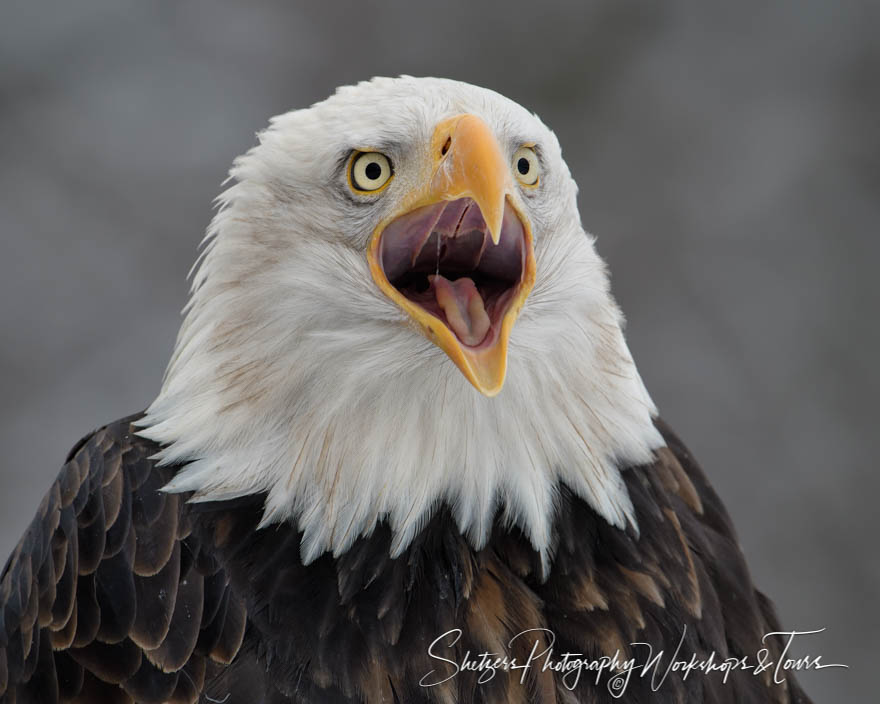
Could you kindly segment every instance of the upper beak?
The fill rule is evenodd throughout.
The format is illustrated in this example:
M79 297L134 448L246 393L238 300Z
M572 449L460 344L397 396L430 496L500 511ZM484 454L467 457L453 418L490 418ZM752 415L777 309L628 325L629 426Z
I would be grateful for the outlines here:
M530 223L520 207L511 166L493 133L482 119L472 114L461 114L438 123L431 140L432 170L426 182L403 199L404 206L381 223L373 233L368 252L371 273L379 288L406 311L429 339L443 349L471 383L483 394L492 397L500 392L506 376L508 340L515 320L534 284L535 266ZM398 229L410 222L420 221L424 230L426 206L456 200L470 197L478 207L491 242L484 242L483 249L508 247L512 238L519 237L517 256L521 256L521 274L509 296L504 299L503 311L489 311L497 316L483 341L475 345L464 344L443 319L405 295L388 280L383 267L382 234L391 223ZM422 245L431 234L430 230L420 235ZM506 241L500 246L503 233ZM441 235L437 234L438 248Z
M440 153L441 157L431 182L428 197L437 200L453 200L463 197L470 197L477 203L488 226L493 244L497 245L499 241L506 197L514 188L510 165L486 123L475 115L466 114L446 119L437 126L432 142L434 154Z

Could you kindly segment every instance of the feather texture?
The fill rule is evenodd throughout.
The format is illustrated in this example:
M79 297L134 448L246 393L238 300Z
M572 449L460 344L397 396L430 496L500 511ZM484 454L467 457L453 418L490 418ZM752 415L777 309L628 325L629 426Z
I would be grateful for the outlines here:
M526 662L534 648L590 655L634 655L640 641L671 653L681 640L681 652L702 658L755 656L765 633L779 629L768 601L754 588L725 511L692 457L667 427L657 424L668 444L650 463L622 470L641 531L613 526L562 484L558 488L558 510L552 531L554 565L545 580L540 555L520 529L508 525L499 510L487 545L476 550L457 527L449 507L441 506L398 558L390 558L391 528L382 524L337 558L327 552L306 566L300 558L301 532L287 522L259 529L265 495L226 502L193 504L156 490L175 470L147 460L159 447L135 434L131 418L96 431L72 454L6 566L0 584L0 703L194 702L204 695L223 702L365 702L531 704L614 701L604 680L587 673L575 684L561 673L533 667L480 680L480 672L463 671L449 678L463 658L493 651ZM718 676L667 677L655 693L648 678L632 677L626 692L630 702L808 703L790 675L783 686L747 672L733 672L726 683ZM153 547L169 539L173 547L149 552L165 562L139 565L133 538L111 557L106 537L121 521ZM126 490L122 497L104 490L117 480ZM769 641L771 657L779 657L781 642ZM90 540L104 546L96 564Z
M241 599L233 594L226 575L206 553L192 529L188 507L181 497L157 491L174 472L147 459L157 448L135 436L129 418L95 432L76 447L43 500L35 518L3 569L0 593L0 702L51 704L55 702L196 702L201 693L206 661L229 662L243 639L244 613ZM227 605L219 615L220 601Z

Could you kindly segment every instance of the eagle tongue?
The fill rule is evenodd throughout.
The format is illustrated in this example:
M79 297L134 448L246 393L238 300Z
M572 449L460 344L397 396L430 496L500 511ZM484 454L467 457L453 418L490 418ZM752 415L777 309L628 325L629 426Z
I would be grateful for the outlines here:
M484 302L471 278L463 277L451 282L440 274L428 277L438 305L443 309L449 326L461 342L469 346L476 346L485 338L491 326L490 320L485 308Z

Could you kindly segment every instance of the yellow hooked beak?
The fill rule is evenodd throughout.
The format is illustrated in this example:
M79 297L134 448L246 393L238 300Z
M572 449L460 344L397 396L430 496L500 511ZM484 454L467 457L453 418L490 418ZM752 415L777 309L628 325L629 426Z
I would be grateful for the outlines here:
M520 207L511 164L487 124L474 114L461 114L438 123L431 140L432 168L425 185L404 197L402 208L383 221L373 232L368 249L368 260L374 281L385 294L407 312L426 337L441 348L480 392L491 397L500 393L506 375L508 340L514 323L534 284L535 266L530 223ZM515 267L516 276L500 294L498 285L482 286L486 275L477 266L491 270L492 265L474 263L475 271L450 274L451 278L473 276L465 283L443 279L443 290L438 286L436 298L429 292L430 301L400 289L391 283L386 273L384 254L392 245L383 242L383 233L394 222L393 230L400 230L410 222L421 222L423 233L410 237L421 242L412 255L413 266L437 220L431 220L434 212L442 213L443 203L458 201L450 206L467 209L473 202L480 212L474 216L487 234L474 262L504 261L506 267ZM440 247L464 248L468 237L460 235L464 215L444 236L434 232L437 251L437 274L442 274ZM462 320L481 322L479 335L488 330L478 343L465 333L464 339L455 331L464 329Z

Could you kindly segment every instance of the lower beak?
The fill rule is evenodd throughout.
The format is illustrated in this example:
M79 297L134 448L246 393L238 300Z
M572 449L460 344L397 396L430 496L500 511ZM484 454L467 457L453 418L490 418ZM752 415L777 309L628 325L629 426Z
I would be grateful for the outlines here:
M534 284L535 268L530 222L520 207L510 164L487 124L476 115L463 114L439 123L432 138L433 170L426 184L405 199L406 206L381 223L373 233L367 253L372 276L381 290L407 312L425 336L443 350L467 378L484 396L496 396L501 390L506 376L508 342L513 325Z

